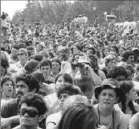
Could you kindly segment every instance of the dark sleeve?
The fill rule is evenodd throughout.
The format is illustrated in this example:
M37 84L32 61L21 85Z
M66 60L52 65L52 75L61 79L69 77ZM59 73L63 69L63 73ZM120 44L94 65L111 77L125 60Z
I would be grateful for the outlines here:
M2 118L6 118L17 115L18 114L17 105L17 100L12 100L10 101L4 105L1 109L1 116Z

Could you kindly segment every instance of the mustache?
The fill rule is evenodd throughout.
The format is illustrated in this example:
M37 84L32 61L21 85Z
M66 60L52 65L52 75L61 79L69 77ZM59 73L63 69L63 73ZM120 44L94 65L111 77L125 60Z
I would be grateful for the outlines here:
M16 93L16 97L18 95L24 95L23 92L20 91Z

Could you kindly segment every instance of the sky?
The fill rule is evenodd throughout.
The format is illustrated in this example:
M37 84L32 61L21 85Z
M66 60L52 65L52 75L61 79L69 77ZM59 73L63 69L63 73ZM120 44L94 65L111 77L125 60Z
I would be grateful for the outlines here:
M27 1L27 0L22 1L20 0L19 1L17 0L16 1L12 0L13 1L9 0L11 1L5 0L1 0L1 13L4 12L6 12L9 16L12 20L12 18L13 16L17 9L18 10L22 10L26 7Z

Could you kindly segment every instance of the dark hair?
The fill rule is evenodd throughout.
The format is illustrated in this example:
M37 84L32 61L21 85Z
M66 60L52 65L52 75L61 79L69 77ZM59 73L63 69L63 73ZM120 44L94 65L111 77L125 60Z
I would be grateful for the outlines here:
M64 113L61 119L59 124L58 129L96 129L96 128L98 121L96 113L94 109L91 105L88 105L88 106L83 103L77 103L79 104L75 104L67 109Z
M73 84L73 80L71 76L69 75L71 74L64 73L60 73L62 74L58 74L55 80L55 84L57 82L58 78L62 76L65 82L71 84Z
M31 74L40 82L45 82L45 79L42 73L43 72L37 71L36 71Z
M34 55L31 57L31 58L37 61L41 62L42 61L44 56L42 54L38 53Z
M119 50L117 46L113 45L113 46L110 47L114 49L115 49L115 50L118 55L119 51Z
M11 81L14 88L15 83L14 85L14 82L12 78L8 76L4 76L1 81L1 87L3 87L3 84L8 81Z
M133 52L131 51L125 51L122 56L122 60L125 61L127 61L129 56L133 55L134 56L135 56Z
M7 58L5 57L6 58L1 58L1 66L5 68L5 69L9 68L9 63Z
M38 92L40 87L39 82L33 75L23 74L24 75L17 76L16 81L16 85L17 83L17 82L22 81L27 84L28 88L29 86L29 91L33 91L35 89L37 90L35 92L37 93Z
M22 104L25 103L28 105L26 106L31 106L37 108L39 112L39 115L42 115L46 113L47 111L48 110L44 100L43 97L36 93L35 94L33 93L29 93L24 96L23 97L19 103L18 106L19 111L20 109Z
M57 95L58 99L61 95L61 94L66 93L70 95L73 95L82 94L82 93L80 89L81 88L79 88L76 86L70 85L72 84L63 84L62 86L58 88Z
M125 95L128 93L129 93L129 91L134 87L134 83L133 85L132 81L124 81L120 82L120 88L123 92ZM128 104L128 105L132 112L132 115L137 113L137 111L135 109L132 101L131 100ZM125 100L124 98L123 101L121 102L122 108L122 110L125 114L126 112L126 107L127 109L126 104L126 98L125 96Z
M40 68L43 66L50 66L50 68L52 68L52 64L50 60L46 59L45 59L41 61L40 64Z
M124 76L126 79L128 77L127 73L125 69L126 68L124 68L120 66L116 66L111 69L110 70L108 73L108 78L111 78L116 79L116 77L120 76Z

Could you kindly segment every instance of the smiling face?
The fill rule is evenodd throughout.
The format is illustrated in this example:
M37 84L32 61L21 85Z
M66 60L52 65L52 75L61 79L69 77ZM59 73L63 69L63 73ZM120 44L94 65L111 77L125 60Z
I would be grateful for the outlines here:
M116 93L114 89L103 89L100 94L98 98L99 100L100 105L101 105L105 108L109 109L113 108L114 104L117 102L117 98Z

